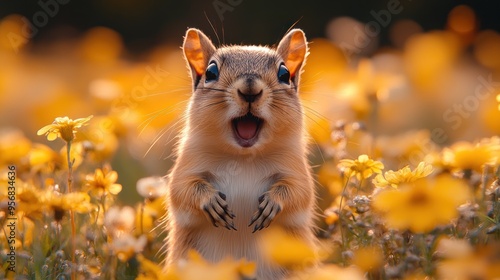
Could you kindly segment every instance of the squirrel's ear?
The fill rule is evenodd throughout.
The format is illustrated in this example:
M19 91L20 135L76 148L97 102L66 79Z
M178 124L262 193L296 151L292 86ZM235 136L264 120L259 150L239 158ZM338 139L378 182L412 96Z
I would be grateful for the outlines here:
M299 29L293 29L288 33L286 34L277 47L277 51L283 59L285 64L289 71L292 78L293 79L299 76L301 67L304 65L306 56L307 56L308 52L307 40L303 31Z
M187 30L184 40L183 47L184 55L187 61L192 72L192 77L196 84L196 79L198 79L202 76L206 69L208 61L213 54L216 50L216 49L210 39L201 31L197 29L191 28Z

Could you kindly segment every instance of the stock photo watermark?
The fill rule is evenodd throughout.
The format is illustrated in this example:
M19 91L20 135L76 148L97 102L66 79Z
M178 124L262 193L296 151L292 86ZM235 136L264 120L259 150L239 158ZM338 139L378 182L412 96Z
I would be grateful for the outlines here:
M131 90L129 94L122 93L119 98L115 99L111 105L111 112L119 114L124 118L130 116L132 110L138 107L140 102L144 101L149 96L161 85L170 74L170 73L157 64L155 67L149 65L144 68L146 73L142 78L141 84L134 86ZM103 130L108 130L112 124L111 121L103 126Z
M464 99L460 102L452 104L448 109L444 111L442 117L444 122L450 125L452 130L458 130L462 125L464 120L470 118L480 108L480 104L493 94L500 89L500 82L493 80L492 74L488 74L487 78L481 75L477 77L478 85L477 83L474 89L474 93L463 98ZM416 166L425 156L433 151L434 144L442 145L448 141L449 137L446 131L443 127L436 127L430 131L430 139L419 141L415 143L420 149L411 153L409 159L410 163Z
M137 107L140 101L144 101L148 96L150 92L158 88L159 86L170 73L164 69L159 66L161 65L156 65L156 69L150 66L146 66L145 69L146 73L142 79L142 83L132 88L132 89L129 95L123 94L117 99L113 102L111 110L113 112L123 112Z
M239 6L243 1L244 0L216 0L212 2L212 4L221 22L222 21L224 20L224 13L234 11L235 7Z
M4 261L7 265L6 270L10 272L16 272L16 246L20 246L16 243L17 218L16 213L16 166L10 165L8 167L7 178L7 196L8 200L6 229L5 233L8 245L6 254L8 258Z
M462 101L458 103L454 103L450 108L443 113L443 119L445 122L450 124L452 129L456 130L461 126L464 119L471 117L472 113L478 110L481 102L485 100L489 97L494 93L496 89L500 88L500 82L492 81L492 75L490 74L487 79L481 75L477 79L479 84L475 87L474 94L466 96Z
M71 0L46 0L48 1L39 0L37 3L40 8L41 9L37 11L31 16L31 20L23 16L21 19L23 23L22 28L20 33L10 32L6 35L8 38L14 51L17 53L21 47L27 43L30 39L37 35L40 29L44 27L49 23L50 19L55 17L60 11L61 5L67 5Z
M353 26L354 32L353 44L345 42L341 42L339 46L348 60L354 54L359 54L381 33L383 28L387 28L392 21L394 15L400 14L404 9L403 4L398 0L391 0L387 2L386 9L382 9L378 11L372 10L371 9L370 14L373 19L364 25L364 29L357 26Z

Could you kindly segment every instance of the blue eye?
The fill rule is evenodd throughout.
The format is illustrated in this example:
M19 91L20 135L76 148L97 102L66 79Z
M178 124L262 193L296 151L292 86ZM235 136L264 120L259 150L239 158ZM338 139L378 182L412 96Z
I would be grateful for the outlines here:
M290 82L290 73L284 64L282 63L279 68L277 73L278 79L281 83L289 84Z
M208 65L208 66L205 73L205 78L206 76L205 82L212 82L217 80L219 76L219 72L217 64L213 61Z

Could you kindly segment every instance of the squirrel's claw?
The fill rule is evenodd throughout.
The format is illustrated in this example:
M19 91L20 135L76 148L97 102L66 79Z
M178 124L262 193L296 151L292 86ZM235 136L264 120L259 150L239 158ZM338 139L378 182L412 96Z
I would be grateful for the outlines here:
M214 194L202 208L203 211L208 220L210 220L215 227L217 227L220 225L230 230L238 230L235 228L233 219L235 216L229 208L227 203L225 199L227 197L221 192L215 192Z
M252 232L253 233L264 228L267 228L278 213L281 212L281 206L270 198L269 194L263 194L259 199L259 205L258 209L254 214L248 226L252 226L254 224L254 228Z

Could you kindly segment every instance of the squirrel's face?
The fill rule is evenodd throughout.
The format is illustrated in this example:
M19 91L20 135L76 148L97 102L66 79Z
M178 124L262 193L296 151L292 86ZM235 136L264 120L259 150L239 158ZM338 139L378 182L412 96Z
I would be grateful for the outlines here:
M192 71L194 90L190 105L190 120L192 132L206 137L205 141L216 141L222 145L228 145L239 150L248 150L254 147L262 147L269 143L280 143L280 137L288 139L294 136L302 137L302 111L297 91L300 71L307 53L307 44L303 32L299 30L294 30L284 37L276 50L265 47L255 46L232 46L216 49L207 37L200 30L189 29L184 44L184 50L186 58Z

